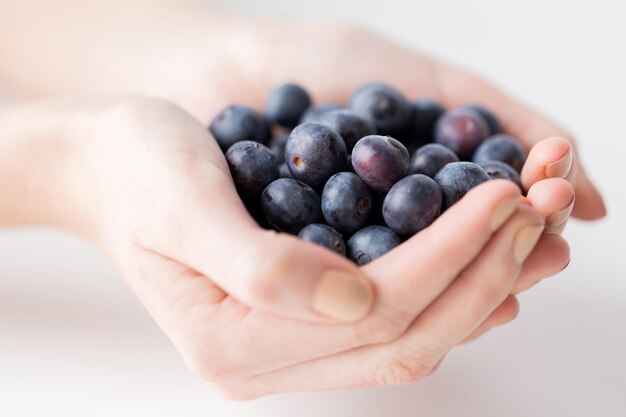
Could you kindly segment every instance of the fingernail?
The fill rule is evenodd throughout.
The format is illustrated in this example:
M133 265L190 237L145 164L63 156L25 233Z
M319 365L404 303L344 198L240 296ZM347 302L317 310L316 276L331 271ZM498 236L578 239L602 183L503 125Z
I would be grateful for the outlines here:
M560 225L568 219L570 215L573 208L574 202L574 198L573 198L569 205L565 208L561 210L555 212L549 215L546 219L546 225L550 227L555 227Z
M543 225L533 225L524 227L518 230L514 238L513 247L514 257L519 263L523 263L531 252L535 246L543 231L544 227Z
M491 221L491 230L494 231L498 230L510 217L514 213L518 206L520 201L520 197L521 196L517 195L506 199L499 203L499 204L493 213Z
M360 319L370 310L373 300L373 292L369 286L352 275L342 271L334 270L329 270L321 279L317 286L313 302L313 309L319 313L339 321L354 321Z
M548 178L566 178L569 174L571 170L573 161L573 154L571 145L564 156L558 160L547 164L545 169L545 173Z

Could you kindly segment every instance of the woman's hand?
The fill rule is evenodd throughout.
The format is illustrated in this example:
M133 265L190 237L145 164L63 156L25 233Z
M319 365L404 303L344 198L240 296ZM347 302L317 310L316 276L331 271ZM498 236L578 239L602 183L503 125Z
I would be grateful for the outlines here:
M148 99L105 101L66 99L7 107L0 112L1 174L19 181L0 181L2 195L8 197L0 207L0 217L7 223L50 223L83 233L99 244L113 260L144 305L177 348L191 369L232 397L249 398L283 391L347 388L412 382L428 375L453 346L515 316L518 304L510 294L517 282L547 276L563 268L568 260L568 249L545 239L533 250L545 225L542 213L520 202L519 189L508 181L493 181L476 188L429 227L386 255L361 269L337 254L294 237L260 229L247 214L233 186L221 152L204 127L186 113L166 102Z

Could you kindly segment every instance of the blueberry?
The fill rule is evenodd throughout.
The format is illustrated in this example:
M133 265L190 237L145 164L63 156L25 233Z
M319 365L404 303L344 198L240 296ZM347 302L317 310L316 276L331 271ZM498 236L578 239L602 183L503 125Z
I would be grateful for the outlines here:
M348 257L359 265L363 265L383 255L401 243L400 237L394 232L388 228L383 226L369 226L358 231L348 240L347 247Z
M352 164L355 171L369 187L377 191L388 191L393 185L397 181L406 176L408 170L409 156L407 149L398 141L388 136L371 135L365 137L358 141L353 150L352 155Z
M517 171L507 164L503 162L493 160L495 161L486 161L479 163L479 164L488 175L492 179L506 179L512 181L523 191L523 188L521 182L520 176Z
M491 111L480 105L475 104L471 105L465 107L472 110L477 112L481 115L488 125L491 135L498 134L502 132L501 126L497 118Z
M302 87L292 83L287 83L279 86L270 92L266 105L266 111L268 119L272 122L282 126L291 128L297 125L306 109L310 106L311 102L309 95Z
M310 122L315 123L319 122L321 116L325 113L329 111L340 109L343 108L339 105L334 103L325 103L318 105L314 106L310 106L303 114L300 120L300 123L305 123Z
M334 174L344 169L346 165L347 155L345 143L335 131L323 125L312 123L306 123L298 126L292 131L288 138L285 150L285 161L288 165L293 177L315 187L321 186Z
M280 163L284 162L284 155L285 147L288 135L278 135L280 136L275 136L271 138L268 145L276 157L277 161Z
M366 223L372 212L374 207L374 200L371 192L365 183L355 174L348 172L342 172L334 175L328 180L323 190L322 197L322 209L323 215L328 225L347 235L350 235L358 230Z
M454 162L446 165L438 172L434 178L441 188L443 195L443 209L447 209L457 202L471 189L490 179L486 172L477 164L469 162Z
M418 149L412 156L409 165L409 174L423 174L433 178L442 167L449 163L460 161L458 157L451 149L439 144L426 144Z
M319 123L328 126L339 134L345 142L348 152L351 152L357 141L366 136L375 134L376 132L373 122L369 118L349 109L340 109L324 112L319 118Z
M250 107L239 105L231 105L222 110L213 120L209 126L209 130L223 150L227 150L234 143L245 140L252 140L264 144L266 143L270 136L269 126L263 117Z
M269 225L281 231L296 234L304 227L310 224L319 222L322 218L320 197L317 194L311 187L304 183L290 178L280 178L268 185L263 192L261 197L262 207L264 213L268 221Z
M267 185L279 177L279 167L276 158L269 148L259 143L251 141L240 141L232 145L227 151L225 155L232 176L237 188L240 193L250 197L259 196Z
M495 160L503 162L509 165L520 173L526 159L526 153L519 143L511 136L504 134L499 134L487 138L476 150L473 157L473 161L481 166L483 162Z
M453 151L462 159L466 159L470 158L476 149L489 135L489 128L487 124L480 114L473 110L465 108L460 108L444 113L438 120L435 127L435 141L449 148Z
M411 103L411 114L410 135L409 142L420 144L431 142L433 141L434 131L435 125L440 116L445 112L444 108L437 102L430 99L425 98L419 99Z
M318 244L327 248L344 256L346 255L346 247L342 235L334 229L327 225L314 223L304 227L298 234L301 239Z
M388 193L383 203L383 216L388 227L399 235L410 236L429 226L440 215L442 204L442 192L440 186L430 177L420 174L414 174L406 177L397 182Z
M283 163L279 165L279 177L282 178L293 178L293 176L291 173L287 164L283 162Z
M401 92L386 84L375 82L364 85L359 88L351 97L349 103L349 107L355 111L369 117L374 123L377 133L385 135L400 136L406 132L410 122L411 108L409 103Z

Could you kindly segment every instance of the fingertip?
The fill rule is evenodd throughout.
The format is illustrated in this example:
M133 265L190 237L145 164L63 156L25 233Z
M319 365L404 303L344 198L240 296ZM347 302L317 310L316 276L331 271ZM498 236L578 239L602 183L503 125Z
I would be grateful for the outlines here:
M574 206L572 213L573 216L581 220L590 221L601 219L607 215L607 207L600 193L593 183L583 173L579 178L576 188L577 200Z

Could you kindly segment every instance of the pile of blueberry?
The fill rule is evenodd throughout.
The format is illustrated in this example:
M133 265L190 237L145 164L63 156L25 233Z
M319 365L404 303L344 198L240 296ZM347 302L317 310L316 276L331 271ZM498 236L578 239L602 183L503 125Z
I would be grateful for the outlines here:
M401 92L384 83L369 83L358 89L352 96L346 108L333 104L312 105L309 94L300 86L290 83L279 86L269 94L265 116L244 105L231 105L220 112L212 122L209 129L225 153L237 189L248 210L262 226L293 234L347 256L360 266L382 255L429 225L446 209L457 202L472 188L492 178L509 179L521 187L519 174L527 154L514 138L502 133L498 120L485 108L475 105L447 110L431 99L407 100Z

